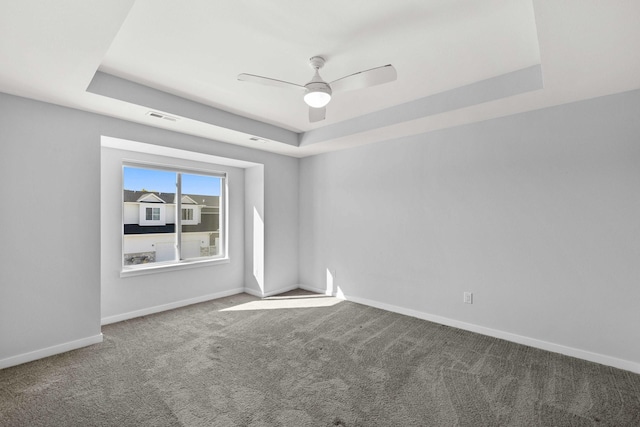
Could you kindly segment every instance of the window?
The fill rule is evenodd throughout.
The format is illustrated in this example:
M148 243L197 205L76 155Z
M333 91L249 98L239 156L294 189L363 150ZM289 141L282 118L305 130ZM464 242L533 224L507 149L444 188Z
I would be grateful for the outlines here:
M206 171L194 171L163 166L155 166L132 164L123 165L123 270L128 270L222 259L226 258L224 242L226 238L225 221L225 202L226 174Z
M156 203L152 204L150 203L136 202L139 206L139 226L163 225L162 226L166 225L166 207L163 203L162 205Z
M160 219L160 208L146 208L146 220L149 221L159 221Z
M182 212L181 217L183 225L196 225L200 223L202 219L201 212L204 208L204 206L193 206L185 207L185 197L183 197Z
M187 220L189 221L193 221L193 209L189 208L182 208L182 219L183 221Z

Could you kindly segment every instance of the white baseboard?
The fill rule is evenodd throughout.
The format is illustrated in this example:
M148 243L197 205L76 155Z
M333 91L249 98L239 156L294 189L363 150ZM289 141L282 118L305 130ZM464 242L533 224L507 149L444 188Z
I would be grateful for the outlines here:
M301 289L320 294L322 294L326 295L327 293L326 289L316 288L311 286L303 285L301 285L297 286ZM368 304L363 304L366 305Z
M103 340L103 336L100 332L100 334L80 339L33 351L21 354L0 360L0 369L2 369L18 365L62 353L102 342Z
M259 298L263 298L275 295L294 290L300 288L300 286L296 284L297 285L293 285L275 290L270 291L262 293L253 289L249 288L244 288L244 292Z
M299 288L300 287L297 284L286 287L285 287L267 292L263 295L263 297L267 297L287 292L294 290Z
M261 298L263 297L263 294L259 291L249 288L244 288L244 292L248 294L256 297Z
M104 317L101 320L101 324L105 325L143 316L161 312L194 304L221 298L245 292L245 288L236 288L230 290L212 294L205 295L189 299L174 302L157 306L150 307L142 309L120 314Z
M202 296L194 298L146 308L116 315L109 316L101 318L101 325L105 325L115 323L126 320L186 306L207 301L221 298L242 293L247 293L257 297L262 298L293 290L299 288L298 284L263 293L250 288L237 288L227 291Z
M452 319L389 304L363 298L350 296L343 296L346 300L365 305L445 325L525 345L605 365L629 371L640 374L640 363L625 360L610 356L570 347L486 327L459 321ZM299 286L303 289L319 293L324 293L323 289L317 289L305 286Z
M537 348L558 353L625 370L640 374L640 364L606 355L591 352L494 329L468 323L411 309L401 307L364 298L351 296L343 296L346 300L365 305L469 331ZM103 318L101 323L104 325L197 303L233 295L245 292L260 298L285 292L298 288L325 295L325 290L304 285L295 285L293 286L271 291L263 295L256 291L241 288L153 307ZM2 359L0 359L0 369L6 368L83 347L102 342L103 338L102 334L93 336Z

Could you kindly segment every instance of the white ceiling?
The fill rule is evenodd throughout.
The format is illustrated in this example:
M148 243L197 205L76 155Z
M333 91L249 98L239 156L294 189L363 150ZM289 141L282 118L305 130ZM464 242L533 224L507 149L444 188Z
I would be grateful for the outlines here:
M640 88L640 2L625 0L399 0L309 2L297 0L212 2L208 0L169 1L163 0L64 0L55 2L31 0L2 0L0 20L0 91L254 148L300 157L380 141L604 95ZM392 63L398 72L398 81L362 90L335 94L327 109L327 120L311 124L299 92L237 81L236 76L244 71L304 85L313 75L307 59L319 54L328 60L320 74L328 81L362 70ZM459 95L478 82L499 78L539 64L545 85L502 95L415 116L410 110L450 94ZM192 116L167 104L149 105L86 91L97 71L203 104L201 112ZM231 112L246 121L249 132L201 117ZM249 137L272 135L274 126L305 142L302 146L271 137L267 143L250 142ZM179 117L175 123L147 117L150 108ZM387 113L395 115L393 121L380 121ZM266 123L264 135L255 121Z

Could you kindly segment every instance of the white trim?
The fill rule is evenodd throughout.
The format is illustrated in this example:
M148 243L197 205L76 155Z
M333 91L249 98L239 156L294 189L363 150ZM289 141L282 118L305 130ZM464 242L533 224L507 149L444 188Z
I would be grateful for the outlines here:
M101 135L101 147L105 147L115 149L164 156L170 158L176 158L201 162L211 163L240 168L248 168L262 164L247 161L205 154L200 152L190 151L163 146L134 141Z
M165 205L156 203L150 203L144 202L139 204L139 217L138 224L141 226L162 226L166 225L166 210ZM152 220L146 219L147 209L151 209ZM158 219L153 219L153 212L154 208L158 210ZM124 224L124 217L123 222Z
M153 161L139 160L127 158L122 158L122 167L139 168L143 167L149 169L160 170L170 172L176 172L175 161L178 157L174 158L161 160L169 163L162 163ZM202 163L203 167L181 167L182 171L189 173L199 174L203 174L214 177L221 178L227 178L227 172L223 172L219 170L219 166L225 166L227 165L208 162L201 160L197 163ZM176 199L174 196L174 200L169 204L176 204ZM137 151L127 150L131 152L135 153ZM143 154L154 154L152 152ZM216 169L211 169L213 167Z
M327 293L326 289L311 287L313 286L302 285L297 286L301 289L320 294L324 294L326 295ZM332 296L336 296L337 297L336 295L332 295Z
M198 203L193 199L187 195L183 195L181 201L182 204L193 205L198 205Z
M165 204L166 202L155 194L153 193L145 193L136 200L136 202L143 203L160 203ZM157 200L154 202L147 199L152 199ZM132 202L127 202L130 203Z
M259 291L249 288L245 287L244 290L244 292L248 294L259 298L263 298L263 294Z
M13 356L0 360L0 369L7 368L51 356L102 342L103 340L103 336L101 332L100 334L64 343L41 349Z
M263 297L267 297L287 292L300 288L299 287L298 285L294 285L286 287L285 287L275 290L263 293Z
M228 180L226 172L215 172L208 170L198 170L198 174L216 178L220 181L220 192L218 196L218 205L219 225L218 230L209 230L218 233L218 239L222 244L216 245L218 253L222 247L226 250L223 254L213 257L194 257L185 259L182 250L182 225L196 225L201 222L200 207L195 200L187 195L182 195L182 175L190 173L194 169L186 168L179 164L163 165L123 159L123 181L126 167L138 168L144 170L164 169L175 173L176 183L176 190L173 198L175 203L149 203L143 201L150 196L162 201L154 192L149 192L138 198L136 203L139 203L139 215L137 224L141 227L171 224L170 217L167 212L173 212L174 218L175 231L166 235L174 237L172 256L173 260L160 261L148 264L125 265L124 257L120 277L126 277L144 274L148 271L154 273L175 269L191 268L191 265L198 266L218 264L229 259L227 249L228 221L224 220L229 216L227 211L228 207ZM130 202L124 202L123 196L122 209L122 221L123 227L131 223L132 215L126 215L126 207ZM122 233L122 253L123 257L128 253L125 247L130 238L135 236L126 234ZM192 220L182 220L183 210L192 210ZM151 208L151 219L147 219L147 212ZM154 219L154 210L158 210L158 219ZM188 201L188 206L182 207L184 200ZM120 185L124 190L124 180ZM226 225L220 228L220 223ZM170 211L169 206L175 207ZM226 209L221 209L222 205ZM217 166L213 164L209 166Z
M104 317L101 320L101 325L105 325L143 316L170 310L194 304L217 299L245 292L243 288L236 288L230 290L221 292L173 302L157 306L150 307L125 313Z
M181 225L197 225L201 222L200 207L201 206L188 204L185 206L183 203L181 206L181 210L180 214L181 218ZM184 211L191 211L191 219L186 219L182 218L184 214ZM186 195L183 199L188 198Z
M275 295L291 291L302 287L298 285L290 285L292 286L285 287L275 290L267 292L262 292L249 288L245 288L245 293L255 296L259 298L264 298Z
M140 267L132 266L123 267L123 269L120 273L120 277L123 278L144 275L177 270L204 267L209 267L221 264L226 264L230 263L230 259L227 257L222 258L213 258L200 259L173 261L169 261L165 264L158 263L152 264L144 264Z
M541 340L460 321L411 309L401 307L364 298L344 295L344 298L349 301L421 319L428 321L501 339L520 344L577 358L621 369L640 374L640 363L621 359L610 356L579 349ZM301 285L300 288L321 294L326 292L321 289Z

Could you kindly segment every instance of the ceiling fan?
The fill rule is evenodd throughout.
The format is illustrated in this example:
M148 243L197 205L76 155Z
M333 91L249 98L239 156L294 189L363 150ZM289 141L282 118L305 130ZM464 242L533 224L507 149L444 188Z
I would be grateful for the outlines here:
M238 80L258 83L266 85L291 88L304 91L304 101L309 107L309 122L317 122L325 119L326 107L330 100L333 92L338 92L359 89L394 81L398 77L395 68L390 64L359 72L346 76L328 83L319 75L319 70L325 65L325 59L320 56L314 56L308 61L315 72L313 78L306 84L302 85L256 75L243 73L238 75Z

